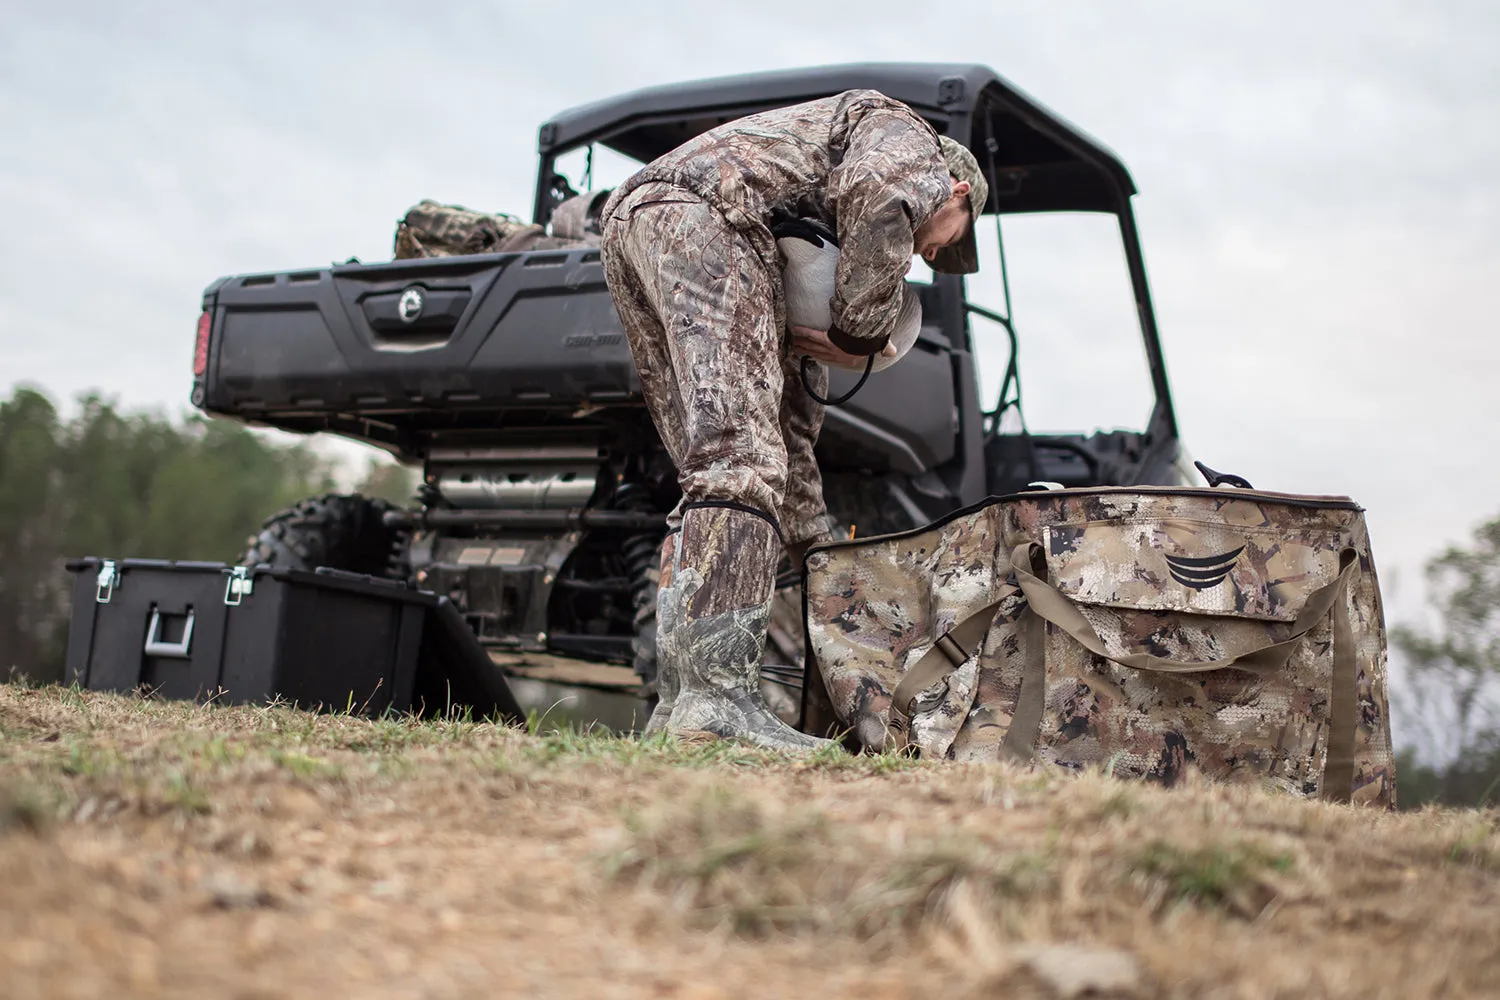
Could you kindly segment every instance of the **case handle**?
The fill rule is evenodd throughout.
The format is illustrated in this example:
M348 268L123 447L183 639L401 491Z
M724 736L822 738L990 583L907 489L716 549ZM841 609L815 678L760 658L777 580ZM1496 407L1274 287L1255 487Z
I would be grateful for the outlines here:
M181 640L177 642L161 641L161 611L153 606L147 635L143 649L146 656L190 659L189 651L194 627L195 613L193 609L189 608L186 615L186 622Z

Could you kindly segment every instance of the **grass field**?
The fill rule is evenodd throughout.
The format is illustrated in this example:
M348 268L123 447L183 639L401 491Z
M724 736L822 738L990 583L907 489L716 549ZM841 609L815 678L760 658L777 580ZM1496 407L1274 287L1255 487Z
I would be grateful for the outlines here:
M1004 766L954 765L832 755L796 760L720 742L641 741L570 732L538 734L463 721L365 720L271 708L201 707L71 691L0 686L0 997L608 997L989 997L1398 998L1500 996L1500 812L1375 813L1196 783L1169 792L1095 775L1065 777Z

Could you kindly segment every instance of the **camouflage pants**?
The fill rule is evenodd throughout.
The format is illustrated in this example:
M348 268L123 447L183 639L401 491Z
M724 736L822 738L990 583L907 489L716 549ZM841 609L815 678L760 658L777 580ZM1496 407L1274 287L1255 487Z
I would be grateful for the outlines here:
M713 501L743 504L776 518L787 546L825 537L827 528L821 482L813 450L822 422L822 408L801 388L796 360L789 354L778 275L716 209L690 192L657 182L638 188L609 209L601 243L607 283L625 329L649 410L678 471L684 499L669 521L678 528L685 505ZM827 392L827 371L818 365L813 389Z

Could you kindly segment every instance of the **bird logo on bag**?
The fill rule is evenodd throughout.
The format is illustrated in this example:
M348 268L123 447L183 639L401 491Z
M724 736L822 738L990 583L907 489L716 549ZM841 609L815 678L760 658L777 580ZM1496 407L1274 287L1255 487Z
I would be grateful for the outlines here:
M1185 586L1197 590L1210 589L1224 582L1245 547L1243 545L1229 552L1203 557L1165 556L1172 579Z

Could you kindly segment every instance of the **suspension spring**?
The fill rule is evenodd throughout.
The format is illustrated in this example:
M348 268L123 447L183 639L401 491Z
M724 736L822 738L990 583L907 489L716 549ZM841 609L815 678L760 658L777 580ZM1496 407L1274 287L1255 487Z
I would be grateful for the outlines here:
M388 519L387 524L391 530L385 575L389 579L406 581L411 574L409 547L414 532L410 524L393 524ZM425 507L436 499L436 490L425 481L419 481L416 491L416 502Z
M388 579L404 581L408 578L410 570L408 562L409 546L413 531L408 527L398 527L392 530L385 575Z
M656 585L655 573L661 542L661 533L654 530L627 535L622 545L621 551L636 610L655 598ZM611 506L615 509L636 511L644 513L652 511L653 507L648 489L641 484L627 481L616 489Z

